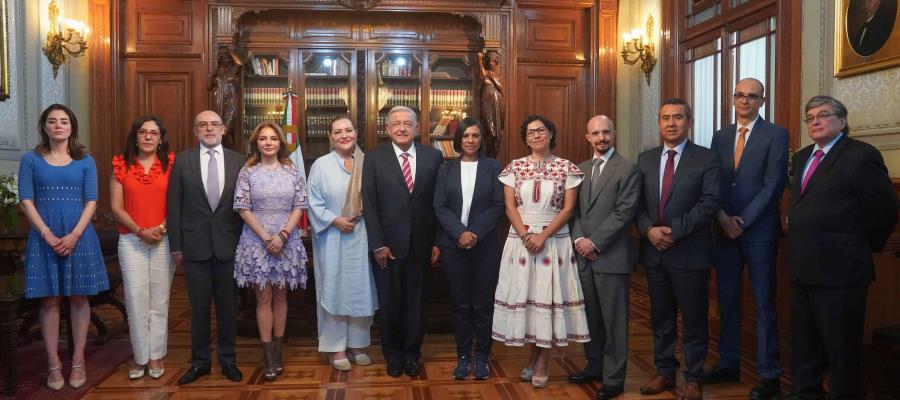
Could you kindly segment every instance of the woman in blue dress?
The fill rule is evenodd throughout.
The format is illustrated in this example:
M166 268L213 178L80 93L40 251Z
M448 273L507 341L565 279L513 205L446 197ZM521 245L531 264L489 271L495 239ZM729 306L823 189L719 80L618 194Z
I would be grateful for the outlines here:
M238 175L233 207L245 222L236 253L234 276L239 287L253 286L256 297L256 318L263 349L263 378L272 381L283 371L281 352L287 317L287 304L286 293L288 289L305 288L307 277L306 269L307 255L300 239L297 227L302 211L307 208L305 181L289 158L283 132L278 125L266 121L255 128L249 140L251 148L250 157Z
M87 298L109 288L108 279L97 236L91 224L98 195L95 161L77 141L78 123L74 113L65 106L54 103L42 112L39 123L40 142L33 152L26 153L20 161L19 172L20 205L30 224L26 246L25 263L25 298L41 298L39 322L47 353L49 372L46 385L53 390L61 389L65 382L61 371L62 365L57 352L58 347L61 297L68 297L74 346L69 385L79 389L86 381L86 374L84 352L90 319L90 306Z

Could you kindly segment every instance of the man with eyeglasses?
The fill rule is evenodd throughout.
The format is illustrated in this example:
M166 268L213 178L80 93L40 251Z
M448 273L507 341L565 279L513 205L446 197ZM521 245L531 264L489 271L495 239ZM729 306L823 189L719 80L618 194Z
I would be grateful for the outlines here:
M788 259L792 281L790 341L793 392L781 399L822 399L826 397L822 382L825 372L829 373L828 399L861 399L860 388L862 343L868 288L874 278L873 252L881 251L897 222L900 205L880 152L869 144L849 137L846 106L830 96L815 96L806 103L804 121L813 144L798 151L792 158L791 199L788 215Z
M718 233L715 237L715 262L720 322L720 333L718 347L719 361L703 381L707 384L740 381L741 315L743 265L747 266L750 286L756 308L757 330L757 371L762 381L751 390L749 397L755 400L768 400L780 393L779 375L782 371L779 358L778 335L775 300L777 242L781 232L779 205L787 175L789 135L786 129L772 124L761 117L759 111L766 101L763 84L755 78L745 78L735 85L733 100L736 122L715 133L710 148L717 153L722 161L721 184L722 208L717 212Z
M366 154L363 166L362 188L364 216L370 249L375 261L375 276L378 298L382 353L387 364L387 374L395 378L403 374L413 377L419 375L419 364L424 336L424 309L426 301L429 266L436 263L440 253L434 243L438 221L433 206L434 189L439 167L443 161L443 154L430 146L417 145L413 142L418 128L415 111L407 107L398 106L389 110L386 127L391 143L383 144Z
M663 102L658 115L658 123L662 145L639 154L636 164L641 174L642 194L635 221L642 238L639 261L645 266L651 306L651 326L653 333L654 359L656 374L639 391L645 395L653 395L674 389L679 362L675 355L677 315L681 312L684 326L683 343L685 367L683 374L685 383L680 398L684 400L698 400L703 398L702 381L704 374L703 367L708 347L708 282L713 259L711 222L720 208L720 160L714 152L691 142L688 138L689 130L693 123L690 105L682 99L674 98Z
M174 264L183 269L186 278L191 312L191 368L178 380L179 385L189 384L210 373L211 365L210 334L211 300L215 302L217 330L217 357L223 376L232 381L242 381L242 374L235 362L235 324L236 298L234 278L234 256L243 222L232 206L237 175L244 162L244 156L221 145L225 129L221 117L213 111L204 111L195 116L193 132L200 142L199 146L183 151L176 156L171 172L167 193L167 219L170 247Z

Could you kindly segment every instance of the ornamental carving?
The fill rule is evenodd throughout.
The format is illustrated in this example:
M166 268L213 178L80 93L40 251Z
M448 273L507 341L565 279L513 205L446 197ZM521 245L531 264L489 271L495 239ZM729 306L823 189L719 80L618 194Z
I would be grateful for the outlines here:
M345 7L350 8L356 10L367 10L373 8L379 4L382 0L337 0L339 4Z

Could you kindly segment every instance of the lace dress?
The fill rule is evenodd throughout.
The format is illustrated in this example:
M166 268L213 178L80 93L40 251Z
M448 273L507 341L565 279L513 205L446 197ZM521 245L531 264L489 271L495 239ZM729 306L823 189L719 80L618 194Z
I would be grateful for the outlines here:
M496 289L492 329L492 338L511 346L521 346L528 342L541 347L566 346L569 341L584 342L590 341L584 305L584 299L568 225L564 225L554 235L545 241L544 249L539 254L530 254L512 225L502 253L498 284ZM526 157L512 161L499 175L499 180L507 186L514 187L517 208L529 233L540 233L563 208L565 190L579 186L584 174L570 161L555 157L539 162Z
M306 209L308 205L305 184L296 167L283 165L271 170L259 164L242 168L237 179L233 209L238 212L245 209L250 210L266 231L274 237L283 228L293 209ZM287 285L290 289L305 288L307 277L307 255L297 229L293 229L279 256L272 255L267 252L263 241L248 225L244 224L236 252L234 276L239 287L253 286L260 287L270 284L277 287L283 287Z

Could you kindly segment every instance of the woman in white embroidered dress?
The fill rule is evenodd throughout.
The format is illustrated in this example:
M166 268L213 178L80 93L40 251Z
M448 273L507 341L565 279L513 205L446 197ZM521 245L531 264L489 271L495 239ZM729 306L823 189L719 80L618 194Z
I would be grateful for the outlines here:
M522 139L531 150L531 155L513 161L500 173L499 180L505 185L504 192L506 210L511 226L503 251L495 300L492 333L493 338L510 346L523 346L526 342L534 344L528 365L521 372L522 379L531 381L535 387L545 387L548 381L550 349L554 346L566 346L569 341L588 342L589 338L582 291L567 223L572 215L576 203L578 187L584 176L574 163L553 155L550 150L555 146L556 132L555 125L543 116L531 115L522 124L520 132Z

